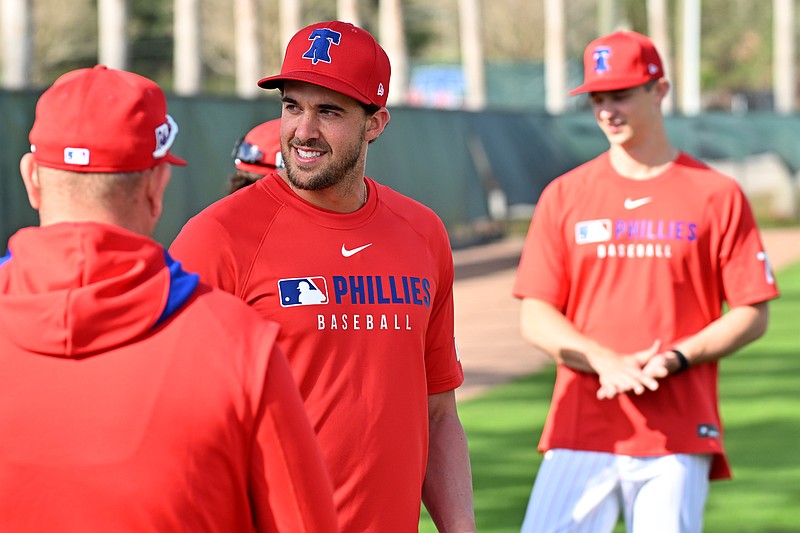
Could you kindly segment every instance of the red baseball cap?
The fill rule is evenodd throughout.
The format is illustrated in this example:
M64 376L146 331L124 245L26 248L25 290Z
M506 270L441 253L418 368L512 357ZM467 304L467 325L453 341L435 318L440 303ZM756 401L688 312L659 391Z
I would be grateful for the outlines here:
M263 176L276 169L284 168L280 142L280 119L277 118L258 125L249 131L242 140L236 143L232 154L236 168L243 171L258 174Z
M152 81L139 75L98 65L92 68L74 70L59 77L52 86L43 93L37 103L34 123L29 135L31 149L37 162L44 166L76 172L92 173L132 172L149 169L162 162L183 166L187 162L169 152L178 131L178 126L166 112L166 98L160 87Z
M618 31L592 41L587 47L584 54L584 83L568 93L572 95L589 92L619 90L634 87L664 76L662 61L652 41L642 34L632 31Z
M374 104L384 107L387 101L391 69L388 56L370 33L349 23L338 21L330 21L313 24L297 32L290 41L287 47L280 74L260 79L258 86L267 89L281 88L285 80L301 81L321 86L351 97L365 104Z

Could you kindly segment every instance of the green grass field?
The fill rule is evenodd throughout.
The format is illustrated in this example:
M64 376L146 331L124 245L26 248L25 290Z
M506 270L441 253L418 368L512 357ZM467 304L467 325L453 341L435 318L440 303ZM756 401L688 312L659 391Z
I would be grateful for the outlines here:
M706 511L705 533L800 533L800 351L800 262L779 272L777 276L781 297L772 304L769 330L763 338L723 362L721 366L720 395L726 445L735 479L712 483ZM540 459L535 449L548 408L554 377L554 367L550 366L541 372L499 387L480 397L460 404L459 410L469 442L473 472L476 518L479 531L490 533L518 532ZM423 509L419 532L428 533L437 531ZM616 531L625 531L621 524Z

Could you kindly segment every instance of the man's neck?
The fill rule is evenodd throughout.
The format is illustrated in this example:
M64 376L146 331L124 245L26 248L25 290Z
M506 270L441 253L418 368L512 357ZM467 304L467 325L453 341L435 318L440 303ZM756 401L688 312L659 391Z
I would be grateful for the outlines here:
M631 147L626 147L622 145L612 145L609 151L611 165L617 173L626 178L636 180L647 180L658 176L666 170L679 155L679 151L666 141L662 141L654 144Z
M325 189L315 190L300 189L294 186L288 178L285 170L278 174L295 194L306 201L320 208L340 213L351 213L357 211L366 204L368 196L368 188L363 177L348 179Z

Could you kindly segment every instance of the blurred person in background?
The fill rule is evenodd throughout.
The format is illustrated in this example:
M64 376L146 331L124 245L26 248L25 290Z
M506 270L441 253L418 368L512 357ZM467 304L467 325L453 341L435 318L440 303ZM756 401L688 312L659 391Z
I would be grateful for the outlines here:
M323 459L287 361L276 343L279 328L230 295L198 282L198 275L185 272L151 236L162 213L163 195L173 166L186 163L169 151L179 129L167 112L164 93L153 81L132 73L99 66L63 74L39 99L30 138L31 152L22 157L20 168L31 206L38 211L41 226L21 229L9 241L9 252L0 259L0 500L0 530L80 532L170 531L261 532L294 531L328 533L337 530L331 487Z
M540 196L525 243L513 291L521 300L522 336L557 362L556 388L538 449L544 453L522 528L525 533L567 532L612 532L621 512L630 532L701 532L709 480L730 478L718 405L718 362L764 334L768 321L768 301L779 295L750 206L737 182L673 147L666 135L661 107L669 88L657 50L650 39L630 30L599 37L586 48L584 83L570 94L588 93L596 121L611 146L608 151L553 181Z
M280 118L265 122L254 127L242 138L237 141L231 154L234 160L235 172L228 178L228 195L244 187L253 183L267 174L284 168L280 144Z

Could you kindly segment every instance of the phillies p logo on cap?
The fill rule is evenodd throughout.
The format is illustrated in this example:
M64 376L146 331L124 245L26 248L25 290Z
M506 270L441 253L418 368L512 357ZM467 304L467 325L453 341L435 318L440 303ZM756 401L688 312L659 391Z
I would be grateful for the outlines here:
M610 69L608 61L610 53L610 49L607 47L598 47L595 51L593 55L595 62L595 66L594 71L598 74L602 74L609 71Z
M156 127L155 131L156 143L156 148L152 154L154 158L161 158L165 156L173 144L178 132L178 126L172 117L167 114L166 117L166 122Z
M339 45L341 38L341 33L326 28L314 30L309 37L312 42L311 46L307 52L301 57L311 60L313 64L317 64L317 62L322 61L327 63L331 63L330 49L332 45Z

